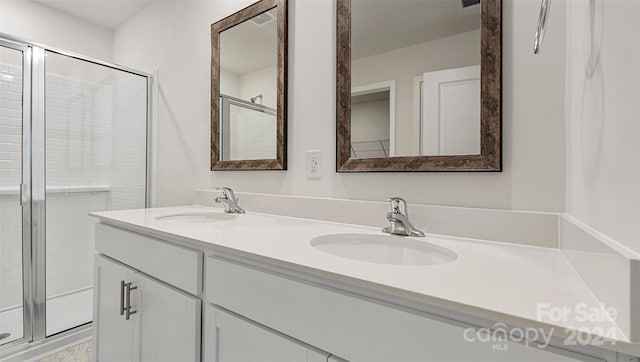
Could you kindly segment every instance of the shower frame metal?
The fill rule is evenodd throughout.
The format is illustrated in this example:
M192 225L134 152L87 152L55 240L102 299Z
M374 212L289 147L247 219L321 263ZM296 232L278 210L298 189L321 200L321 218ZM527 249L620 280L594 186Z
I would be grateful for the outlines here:
M9 35L0 32L0 46L21 51L23 55L22 152L22 183L20 187L20 204L22 209L23 287L23 338L0 345L0 356L10 356L28 349L34 345L39 345L48 341L76 335L91 328L91 322L73 328L50 336L46 335L46 219L45 111L46 107L45 100L45 56L47 52L56 54L146 78L146 184L145 207L152 207L155 203L152 181L155 170L153 159L154 133L153 123L154 85L153 75L133 69L72 52L48 46Z

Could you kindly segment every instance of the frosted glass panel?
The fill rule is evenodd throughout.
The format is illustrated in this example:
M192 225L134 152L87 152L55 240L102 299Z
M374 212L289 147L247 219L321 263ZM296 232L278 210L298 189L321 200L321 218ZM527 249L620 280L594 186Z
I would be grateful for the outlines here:
M47 295L46 326L47 336L92 321L92 310L94 237L95 219L88 216L88 212L118 209L145 207L146 187L146 142L147 82L146 78L88 62L48 52L46 58L46 77L45 81L46 107L45 113L46 147L46 282Z
M22 181L22 119L23 85L22 52L0 46L0 345L23 337L23 286L22 241L22 212L19 188Z

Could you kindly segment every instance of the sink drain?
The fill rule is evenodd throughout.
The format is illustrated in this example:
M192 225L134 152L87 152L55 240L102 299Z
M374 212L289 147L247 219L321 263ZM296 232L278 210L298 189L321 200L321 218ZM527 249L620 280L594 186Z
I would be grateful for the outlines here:
M6 338L10 337L11 334L9 333L0 333L0 340L6 339Z

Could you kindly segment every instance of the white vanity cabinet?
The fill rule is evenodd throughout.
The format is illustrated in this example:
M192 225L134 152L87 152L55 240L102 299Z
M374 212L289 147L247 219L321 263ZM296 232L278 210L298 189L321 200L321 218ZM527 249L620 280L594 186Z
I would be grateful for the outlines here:
M465 339L465 330L470 326L450 319L395 307L388 304L338 291L330 287L301 281L291 274L284 274L220 257L207 258L205 285L206 299L209 304L232 312L255 323L352 362L454 361L535 362L543 361L566 362L586 361L593 362L604 360L549 346L544 349L512 342L494 343L471 342ZM211 359L206 362L223 362L224 360ZM204 350L210 347L208 338ZM341 361L336 356L331 361Z
M612 351L589 347L567 347L558 342L541 350L536 343L526 344L511 341L487 342L467 340L476 330L473 323L487 328L491 322L416 301L408 301L392 294L379 292L350 280L346 280L257 256L223 249L214 244L193 244L182 239L171 242L173 236L143 229L135 232L101 223L96 226L96 247L94 307L94 361L105 362L146 361L151 362L425 362L433 361L552 362L605 362L635 361Z
M204 339L205 351L204 362L327 362L330 355L286 336L238 316L207 305L205 309L205 335Z
M94 262L95 291L94 296L94 337L98 342L94 344L94 355L97 361L118 361L125 362L133 360L133 324L135 320L127 320L120 313L125 304L121 281L133 281L135 275L134 271L120 264L101 256L96 256Z
M169 287L142 274L137 274L134 283L140 292L138 301L139 321L136 325L138 338L133 338L139 348L139 354L134 350L134 360L148 362L188 362L200 362L201 301L174 288Z
M162 250L167 247L174 248L176 253L193 253L196 261L201 257L200 252L169 245L163 245L161 241L147 238L133 233L103 225L98 225L96 243L99 254L95 256L94 331L94 360L101 362L125 362L130 361L165 362L201 362L201 299L163 281L158 279L156 275L175 268L180 269L181 265L169 260L162 261ZM193 283L187 278L174 275L170 279L188 288L198 284L202 278L195 274ZM126 251L140 248L140 242L149 242L156 244L142 254L135 255ZM183 265L188 272L192 266ZM125 259L131 264L124 264L121 259ZM105 244L109 244L108 248L99 248ZM139 270L146 269L151 275Z

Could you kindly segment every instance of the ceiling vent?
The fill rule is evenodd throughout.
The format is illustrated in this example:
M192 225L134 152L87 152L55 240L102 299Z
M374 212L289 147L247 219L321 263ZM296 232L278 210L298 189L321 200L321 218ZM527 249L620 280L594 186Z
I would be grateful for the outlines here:
M461 0L462 6L464 8L470 7L475 5L479 5L481 1L479 0Z
M481 0L460 0L460 6L459 11L460 9L460 15L462 18L474 15L476 15L480 14L481 10ZM492 1L490 0L485 0L488 1Z
M261 27L266 25L274 21L276 17L269 12L264 12L250 19L250 21L256 25L256 26Z

